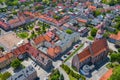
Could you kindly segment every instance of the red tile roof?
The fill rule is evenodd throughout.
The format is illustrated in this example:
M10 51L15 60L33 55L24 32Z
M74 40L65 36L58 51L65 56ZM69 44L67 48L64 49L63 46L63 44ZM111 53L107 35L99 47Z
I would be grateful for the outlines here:
M108 49L108 47L106 39L99 39L101 40L97 40L95 41L87 47L80 53L79 52L78 56L80 60L80 62L81 62L87 59L91 56L95 57L96 56L100 54ZM90 52L90 48L91 50L93 52Z
M0 58L0 63L1 63L7 60L7 58L3 57Z
M111 39L120 40L120 32L118 32L117 36L116 34L112 34L109 36Z
M79 18L78 17L77 21L83 23L87 23L87 20Z
M13 50L13 52L18 58L18 56L27 52L28 53L35 57L37 57L38 52L39 53L37 49L30 45L32 44L29 43L27 43Z
M94 6L89 6L89 9L93 11L97 10L96 9L96 7Z
M47 52L48 54L51 58L55 58L61 51L61 48L58 46L54 47L56 48L50 48L52 47L48 48Z
M0 27L1 27L6 30L11 28L10 27L10 26L4 22L0 21Z
M48 35L44 35L44 39L49 42L51 41L51 39Z
M8 60L15 55L12 54L14 53L9 52L11 53L8 53L2 57L0 57L0 63L4 62L4 61Z
M102 52L107 50L108 49L107 40L105 39L99 39L101 40L97 40L92 43L91 48L94 54L94 56L96 56L100 54Z
M113 73L113 69L109 69L100 79L101 80L108 80L112 74Z
M43 35L40 35L40 36L34 39L34 41L36 45L44 41L45 41L45 39Z
M70 17L71 16L65 16L61 19L58 21L55 19L50 17L46 14L42 15L42 14L37 12L35 13L30 12L26 11L25 10L24 14L29 15L35 17L40 18L53 23L57 25L60 25L65 23L67 19L68 20Z
M86 49L79 54L78 54L80 61L81 62L87 59L91 56L91 54L88 47Z
M50 31L45 34L51 38L56 35L52 32Z

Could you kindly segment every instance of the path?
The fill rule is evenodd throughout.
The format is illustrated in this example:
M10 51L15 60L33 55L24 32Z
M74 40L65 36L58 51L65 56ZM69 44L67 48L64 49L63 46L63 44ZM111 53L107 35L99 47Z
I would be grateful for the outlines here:
M65 80L69 80L69 77L67 73L60 67L57 69L59 70L62 75L63 73L64 79Z

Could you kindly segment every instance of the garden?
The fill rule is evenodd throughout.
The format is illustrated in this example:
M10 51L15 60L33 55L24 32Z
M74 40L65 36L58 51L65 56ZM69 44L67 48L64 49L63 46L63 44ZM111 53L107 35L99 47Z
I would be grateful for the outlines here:
M41 34L45 33L47 29L47 28L51 27L49 25L43 22L39 22L35 21L37 22L32 22L24 25L24 26L19 27L17 31L16 29L15 32L17 35L19 37L23 39L32 39L36 37Z
M7 72L3 73L0 73L0 80L7 80L11 75L11 73Z
M62 73L61 75L58 69L55 69L55 71L54 69L49 77L49 80L64 80L64 77Z
M61 65L61 66L69 76L70 80L81 80L79 79L84 80L86 80L84 76L79 74L76 72L75 72L66 65L64 64Z

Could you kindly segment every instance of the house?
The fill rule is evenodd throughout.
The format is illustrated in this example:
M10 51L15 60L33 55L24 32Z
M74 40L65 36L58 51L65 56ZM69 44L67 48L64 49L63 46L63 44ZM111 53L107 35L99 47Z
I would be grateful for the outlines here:
M89 29L86 27L80 27L80 29L78 29L78 31L80 34L80 36L83 36L88 33Z
M24 56L28 55L30 57L36 62L44 69L46 70L51 68L52 66L52 62L50 58L44 53L38 50L37 49L37 48L32 46L30 43L27 43L23 45L18 47L17 48L12 50L12 51L17 58L22 59L24 58ZM25 55L25 54L26 54L27 55Z
M80 36L79 33L75 32L70 35L64 32L57 31L56 34L59 36L60 40L58 40L55 44L56 46L60 46L61 47L61 51L62 53L71 47L73 43L77 42L78 41Z
M116 33L118 34L112 34L110 35L108 40L113 43L120 42L120 32Z
M79 23L83 25L84 25L88 22L87 21L86 19L79 18L77 19L78 23Z
M101 40L96 40L92 43L88 45L90 46L88 46L81 52L73 57L72 62L72 66L74 66L77 70L78 72L82 66L83 67L85 64L91 63L95 65L106 58L108 54L108 50L109 50L106 39L99 39Z
M32 45L33 46L38 46L36 47L43 45L43 44L45 40L43 35L41 35L36 38L30 41L30 42Z
M57 57L61 52L61 48L58 46L54 46L56 47L49 47L47 51L47 53L52 59Z
M0 21L0 28L1 28L7 31L7 30L11 29L10 28L9 24L6 23L2 21Z
M97 26L101 21L98 19L96 18L92 20L91 23L92 25Z
M35 80L37 77L37 73L35 69L31 66L31 65L26 68L20 71L7 79L8 80Z
M1 69L9 65L12 61L16 59L16 57L12 54L14 53L9 52L11 53L8 53L4 55L0 56L0 69ZM1 52L0 54L2 54Z
M89 10L94 11L96 10L96 7L94 6L89 6L89 8L88 6Z

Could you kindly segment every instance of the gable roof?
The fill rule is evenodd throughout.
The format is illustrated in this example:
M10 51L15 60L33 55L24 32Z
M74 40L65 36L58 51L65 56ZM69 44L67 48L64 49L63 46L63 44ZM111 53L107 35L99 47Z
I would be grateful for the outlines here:
M53 48L52 47L48 48L47 52L50 57L52 58L56 57L59 53L60 55L61 49L59 46L57 46Z
M90 57L94 57L100 54L108 49L108 47L106 39L99 39L101 40L96 40L91 44L84 49L81 53L77 54L80 60L80 62L81 62L89 58Z
M5 55L1 57L0 58L0 63L4 62L4 61L8 60L15 55L12 54L14 53L9 52L11 53L8 53Z
M95 57L96 56L100 54L100 53L107 50L108 49L107 40L105 39L99 39L101 40L97 40L92 43L92 45L90 45L90 47Z
M49 42L51 41L51 39L48 35L44 35L44 39Z
M116 40L120 40L120 30L117 35L115 34L111 34L109 37Z
M79 60L80 58L80 62L81 62L89 58L91 56L88 46L86 49L79 54L78 53Z
M34 39L34 41L36 45L44 41L45 40L43 36L44 35L40 35L40 36Z

